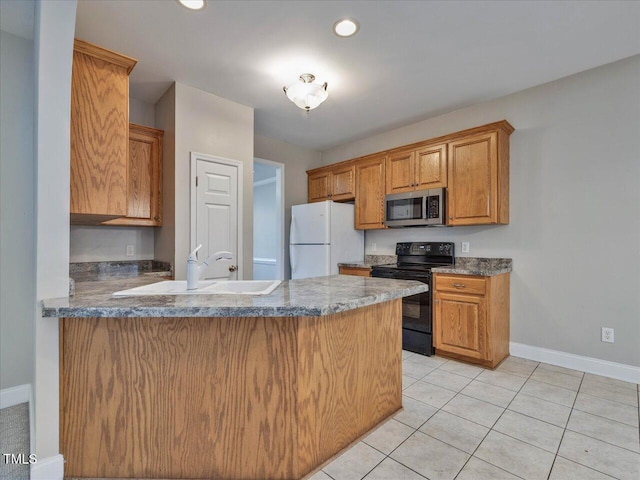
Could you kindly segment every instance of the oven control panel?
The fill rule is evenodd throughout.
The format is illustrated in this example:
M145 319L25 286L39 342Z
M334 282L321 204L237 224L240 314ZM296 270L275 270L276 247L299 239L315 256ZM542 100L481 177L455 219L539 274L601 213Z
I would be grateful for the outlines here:
M454 244L451 242L402 242L396 244L396 255L413 255L436 256L454 256Z

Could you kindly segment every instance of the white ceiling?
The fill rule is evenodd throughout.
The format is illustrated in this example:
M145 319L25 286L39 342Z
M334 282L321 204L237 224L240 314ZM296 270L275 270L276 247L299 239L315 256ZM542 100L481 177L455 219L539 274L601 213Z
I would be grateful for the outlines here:
M131 96L154 104L174 80L255 108L255 133L321 151L349 141L515 92L640 53L640 2L593 1L210 1L202 12L189 11L172 0L78 0L76 36L134 57L139 61L131 75ZM281 88L296 81L299 74L308 72L315 74L319 82L328 82L329 100L307 115L286 98ZM349 39L338 38L331 32L334 21L347 15L360 21L360 33Z

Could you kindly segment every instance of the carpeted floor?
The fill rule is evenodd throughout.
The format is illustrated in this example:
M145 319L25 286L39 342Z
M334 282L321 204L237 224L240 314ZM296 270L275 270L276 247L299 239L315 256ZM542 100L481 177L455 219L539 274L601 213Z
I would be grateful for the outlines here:
M0 454L24 454L23 458L28 459L30 451L29 430L29 407L27 402L9 407L0 410ZM0 456L0 480L16 480L29 479L30 475L30 470L29 465L6 463L4 455Z

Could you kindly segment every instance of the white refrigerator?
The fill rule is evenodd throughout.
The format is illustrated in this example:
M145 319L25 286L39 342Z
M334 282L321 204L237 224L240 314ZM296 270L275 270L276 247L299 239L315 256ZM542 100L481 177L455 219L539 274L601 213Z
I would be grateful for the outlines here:
M354 230L354 206L349 204L337 203L330 201L319 202L292 206L290 237L290 255L291 275L292 279L296 279L338 274L338 263L345 262L361 262L364 258L364 231Z

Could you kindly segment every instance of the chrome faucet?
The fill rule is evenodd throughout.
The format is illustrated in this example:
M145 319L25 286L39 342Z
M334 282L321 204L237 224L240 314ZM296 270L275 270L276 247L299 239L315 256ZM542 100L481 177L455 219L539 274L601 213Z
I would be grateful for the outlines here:
M233 258L233 253L226 251L222 251L216 252L207 258L202 264L198 265L197 254L198 250L203 246L201 244L189 254L187 262L187 290L194 290L198 288L198 282L201 276L212 260L218 261L222 259L227 259L229 260Z

